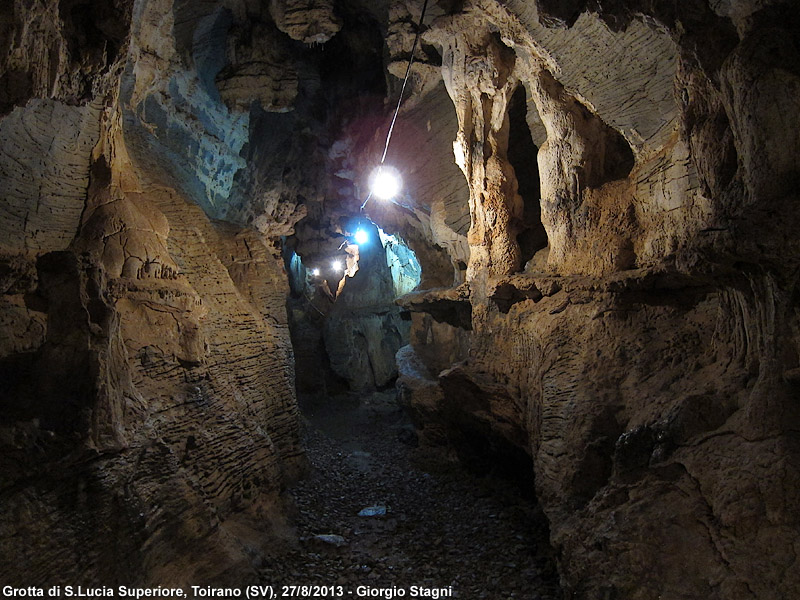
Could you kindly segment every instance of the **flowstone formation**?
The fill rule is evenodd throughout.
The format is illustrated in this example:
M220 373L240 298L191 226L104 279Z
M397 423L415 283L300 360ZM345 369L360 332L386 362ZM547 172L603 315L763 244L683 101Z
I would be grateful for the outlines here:
M485 452L525 469L525 455L532 460L537 495L549 519L564 589L575 598L757 598L797 596L800 582L794 572L800 524L793 508L800 499L797 388L798 348L796 176L800 154L800 136L785 120L800 108L791 91L799 86L798 10L791 2L722 4L697 1L661 10L642 3L464 2L430 23L422 38L442 51L441 72L458 121L452 129L453 155L469 187L469 257L464 279L449 288L424 290L400 299L414 314L410 345L398 353L401 392L413 413L424 445L450 448L468 462ZM522 260L520 231L537 224L526 217L520 191L526 170L539 170L540 218L548 247ZM538 155L526 164L509 146L511 124L526 128ZM528 117L520 124L509 99L524 89Z

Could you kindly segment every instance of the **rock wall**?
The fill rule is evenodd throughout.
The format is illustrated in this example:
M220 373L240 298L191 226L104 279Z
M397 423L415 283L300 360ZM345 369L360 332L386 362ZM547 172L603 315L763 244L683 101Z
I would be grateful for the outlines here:
M447 290L431 290L403 299L404 306L430 315L414 318L410 345L398 353L401 389L414 414L424 443L450 447L468 461L475 446L504 458L516 449L532 457L537 495L548 517L566 594L575 598L756 598L796 596L800 583L793 571L800 528L792 507L798 502L797 311L796 175L800 145L795 128L778 125L799 107L791 91L798 85L798 9L791 3L738 3L735 8L700 1L660 10L643 3L540 2L465 2L462 11L439 18L422 37L443 48L443 74L458 117L454 157L470 187L470 264L464 285ZM548 239L547 253L522 268L514 243L520 215L515 173L524 167L507 159L508 98L514 85L523 86L529 99L527 123L538 152L542 220Z
M239 88L229 82L217 91L214 76L226 63L225 46L229 28L249 17L245 4L220 5L144 0L133 3L49 2L17 3L3 30L5 103L0 124L2 206L0 258L3 309L0 336L2 507L0 522L0 578L11 584L195 584L255 580L255 570L276 540L288 536L280 500L282 485L303 467L297 427L293 361L285 308L288 285L276 240L254 229L210 220L227 213L235 176L247 163L239 154L249 137L249 106L255 102L284 107L255 86ZM291 208L274 216L262 205L254 207L267 234L289 230L303 214ZM291 64L285 77L272 71L265 75L290 86L274 97L291 99ZM50 54L37 45L52 39Z

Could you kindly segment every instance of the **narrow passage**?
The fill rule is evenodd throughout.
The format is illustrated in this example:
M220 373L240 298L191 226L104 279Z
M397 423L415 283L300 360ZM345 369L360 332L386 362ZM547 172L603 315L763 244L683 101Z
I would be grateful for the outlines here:
M312 473L289 490L298 509L294 517L301 545L290 549L263 573L271 581L302 584L342 585L355 591L357 586L385 587L414 585L435 588L453 586L453 598L499 600L503 599L554 600L560 598L557 577L549 552L546 522L537 505L522 496L511 482L490 476L477 477L444 456L426 456L414 446L413 429L391 392L373 394L367 398L301 402L303 435ZM386 515L358 516L367 507L380 514L385 506Z

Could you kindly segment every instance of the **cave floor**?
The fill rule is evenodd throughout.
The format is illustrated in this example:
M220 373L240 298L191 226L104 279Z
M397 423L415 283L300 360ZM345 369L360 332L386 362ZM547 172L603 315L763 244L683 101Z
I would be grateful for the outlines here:
M261 573L265 579L283 585L342 585L354 591L359 584L374 587L453 587L453 597L467 598L553 600L561 597L547 539L547 527L539 507L510 482L490 475L475 475L440 453L434 456L415 447L413 429L391 391L359 399L306 400L301 402L304 441L310 465L310 475L289 489L295 505L294 521L300 543L286 550ZM360 510L373 506L386 506L386 516L359 517ZM319 535L342 536L332 540L340 545L320 540Z

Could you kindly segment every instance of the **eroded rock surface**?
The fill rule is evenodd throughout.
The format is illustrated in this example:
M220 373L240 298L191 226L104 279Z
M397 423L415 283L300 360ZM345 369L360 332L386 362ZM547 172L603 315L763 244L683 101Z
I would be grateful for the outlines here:
M323 43L329 40L341 27L341 22L334 12L334 3L330 0L271 0L269 4L270 13L280 29L294 39L308 44Z
M799 148L794 128L773 129L787 110L785 91L797 85L797 44L787 28L799 16L790 3L709 6L699 1L672 11L653 11L637 3L564 3L466 2L462 14L439 19L424 36L443 47L443 73L459 119L454 158L462 167L470 188L470 263L464 287L421 293L403 300L404 306L431 315L413 320L410 346L399 352L400 386L414 414L424 443L454 448L467 461L476 443L506 461L515 448L533 458L537 493L550 520L565 590L578 598L753 598L796 595L800 582L785 570L794 560L799 526L791 508L798 491L796 381L796 243L788 236L796 222L794 178ZM503 127L508 127L507 77L515 78L527 93L530 134L538 152L542 221L549 247L529 261L524 273L514 246L519 219L514 178L521 164L506 165ZM463 310L451 301L465 288L472 318L453 336Z
M2 517L0 521L0 572L4 581L18 585L76 582L180 585L254 577L254 565L269 553L270 541L283 536L284 520L279 498L282 484L303 465L297 430L293 364L284 302L288 286L275 240L239 224L214 224L203 210L229 194L249 116L224 107L208 84L209 56L194 52L195 71L184 63L186 23L194 23L196 35L224 35L227 27L217 13L166 2L139 2L133 7L114 4L124 31L113 29L105 3L16 3L10 35L10 60L32 83L29 89L9 81L14 107L0 121L2 144L3 241L0 245L3 307L0 366L2 382ZM26 30L45 26L55 37L51 62L44 62L37 45L43 39ZM57 71L58 84L45 89L39 79ZM267 99L250 89L248 103Z

